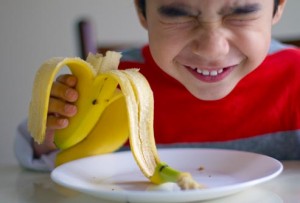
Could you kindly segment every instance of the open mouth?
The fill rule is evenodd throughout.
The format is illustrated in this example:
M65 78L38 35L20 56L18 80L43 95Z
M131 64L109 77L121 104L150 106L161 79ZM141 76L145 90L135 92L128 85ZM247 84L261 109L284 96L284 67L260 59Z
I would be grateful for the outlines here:
M212 70L205 69L201 69L197 67L194 67L186 66L192 73L196 78L205 82L216 82L220 81L226 77L233 69L236 66L232 66L216 69L210 69Z

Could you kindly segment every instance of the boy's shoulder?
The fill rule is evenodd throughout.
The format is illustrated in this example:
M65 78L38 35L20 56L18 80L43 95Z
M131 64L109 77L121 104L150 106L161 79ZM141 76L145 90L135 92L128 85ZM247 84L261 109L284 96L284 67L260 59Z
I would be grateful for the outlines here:
M269 53L266 59L267 65L271 65L274 67L282 68L287 69L285 68L289 67L289 71L293 70L300 73L300 48L295 46L289 45L284 44L277 41L273 40L270 47Z
M275 52L268 55L267 59L269 59L269 61L274 63L278 63L278 65L288 65L298 67L299 70L300 68L300 48L296 47L292 47L290 46L283 49L280 49Z
M272 78L282 82L282 84L284 80L286 84L290 86L294 86L296 88L300 89L300 79L299 81L300 75L300 48L294 47L289 47L291 46L278 50L273 53L268 55L265 60L262 64L260 70L266 75L272 76Z

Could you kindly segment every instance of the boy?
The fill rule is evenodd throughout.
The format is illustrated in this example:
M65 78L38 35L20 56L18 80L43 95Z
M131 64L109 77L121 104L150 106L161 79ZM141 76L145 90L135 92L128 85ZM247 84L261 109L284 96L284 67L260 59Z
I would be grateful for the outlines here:
M211 147L243 150L266 154L279 159L300 159L300 153L300 130L300 93L300 51L271 41L271 26L278 22L282 14L286 0L139 0L135 0L139 18L142 26L149 32L149 45L139 50L124 52L124 58L119 68L126 68L139 67L141 72L147 78L154 93L155 105L154 120L155 140L160 146L201 147ZM17 157L24 166L41 170L51 169L52 163L48 156L55 157L54 151L53 136L55 130L67 127L69 117L76 115L76 107L73 103L79 96L75 89L76 77L68 75L63 75L57 79L52 88L47 124L48 128L47 139L44 144L40 145L33 144L33 153L31 147L26 148L36 157L36 164L32 164L32 158L25 159L17 152ZM16 148L32 141L21 126L20 131L24 135L18 137ZM127 59L133 54L134 60Z

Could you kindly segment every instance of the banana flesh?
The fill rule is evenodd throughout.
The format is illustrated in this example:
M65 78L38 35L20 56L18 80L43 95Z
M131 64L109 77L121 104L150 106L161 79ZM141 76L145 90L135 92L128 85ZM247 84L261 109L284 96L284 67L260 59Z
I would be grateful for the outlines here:
M143 173L150 181L156 184L160 184L166 182L175 182L183 189L194 189L203 187L195 181L190 174L173 169L160 161L155 143L153 129L153 112L154 104L152 91L146 79L141 75L137 69L117 70L121 55L116 52L107 52L105 57L98 54L94 55L90 54L86 61L76 58L53 58L43 64L36 74L29 111L28 129L36 142L41 143L45 140L46 124L51 86L56 75L63 67L67 66L73 74L77 77L78 81L76 88L80 96L76 103L78 110L77 114L70 119L69 125L66 129L57 130L54 140L56 145L60 150L56 159L56 166L83 157L113 152L122 146L129 137L131 150L136 162Z

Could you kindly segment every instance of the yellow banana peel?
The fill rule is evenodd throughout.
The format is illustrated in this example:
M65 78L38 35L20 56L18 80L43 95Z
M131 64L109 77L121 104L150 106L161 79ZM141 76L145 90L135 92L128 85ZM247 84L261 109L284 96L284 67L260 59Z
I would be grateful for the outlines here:
M54 141L56 145L60 150L56 158L56 166L77 159L89 156L113 152L122 146L129 137L131 150L136 162L145 176L152 182L156 184L160 184L166 182L175 182L183 189L192 189L201 188L202 186L194 180L190 174L173 169L166 164L160 161L155 144L153 129L153 112L154 104L152 91L145 77L136 69L118 70L118 67L121 55L116 52L108 51L105 57L99 54L94 55L90 54L86 61L78 58L53 58L45 62L38 71L35 77L29 111L28 129L36 142L41 143L45 140L46 125L51 86L55 77L62 68L67 66L73 74L77 77L78 81L76 88L79 93L79 97L76 103L78 111L74 117L70 118L69 125L67 128L56 131Z

